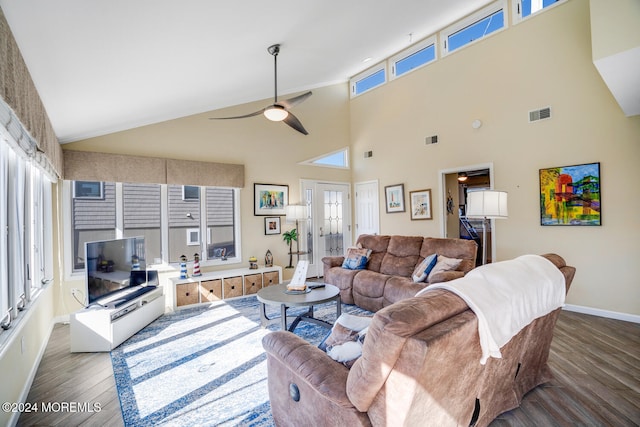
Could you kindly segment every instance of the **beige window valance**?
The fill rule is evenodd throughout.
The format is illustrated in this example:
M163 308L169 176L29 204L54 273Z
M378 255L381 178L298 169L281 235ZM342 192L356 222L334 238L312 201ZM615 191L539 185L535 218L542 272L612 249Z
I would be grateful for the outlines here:
M110 182L145 183L208 186L240 188L244 187L244 165L147 157L81 151L63 150L64 158L64 179L69 180L103 181Z

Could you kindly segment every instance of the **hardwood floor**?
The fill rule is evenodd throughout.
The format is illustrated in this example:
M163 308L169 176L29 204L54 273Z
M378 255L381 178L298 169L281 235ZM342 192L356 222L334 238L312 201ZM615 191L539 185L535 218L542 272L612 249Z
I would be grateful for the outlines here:
M560 316L554 332L549 363L555 376L553 380L528 393L519 408L505 413L492 422L490 426L640 426L640 325L632 323L564 311ZM60 324L55 326L27 400L31 403L58 402L99 403L101 411L54 411L23 414L18 421L18 426L119 426L123 424L109 353L75 354L69 353L69 326Z

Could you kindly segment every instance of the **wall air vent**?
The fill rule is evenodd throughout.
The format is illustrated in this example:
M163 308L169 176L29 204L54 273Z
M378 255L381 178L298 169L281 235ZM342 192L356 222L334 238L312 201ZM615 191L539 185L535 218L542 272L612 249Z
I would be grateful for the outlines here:
M529 111L529 122L533 122L551 118L551 107L547 107L536 110Z
M427 145L431 144L435 144L438 143L438 136L436 135L432 136L429 136L425 138L425 142Z

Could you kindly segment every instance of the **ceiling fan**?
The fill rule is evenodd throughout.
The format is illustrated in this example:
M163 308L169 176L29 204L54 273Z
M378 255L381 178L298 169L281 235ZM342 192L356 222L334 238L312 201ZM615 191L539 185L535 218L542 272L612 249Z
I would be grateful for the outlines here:
M274 103L258 111L252 113L239 116L229 117L209 118L215 120L238 119L252 117L262 114L268 119L272 121L282 121L299 132L308 135L308 131L304 127L300 121L288 110L307 99L313 93L309 91L301 95L282 101L278 101L277 84L277 57L280 51L280 44L275 44L268 47L268 51L274 58L274 86L275 88Z

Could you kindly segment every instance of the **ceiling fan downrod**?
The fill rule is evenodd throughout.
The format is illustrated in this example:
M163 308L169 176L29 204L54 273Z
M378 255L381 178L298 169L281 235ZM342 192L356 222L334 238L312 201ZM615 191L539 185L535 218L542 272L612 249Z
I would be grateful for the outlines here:
M280 44L276 44L269 46L267 50L270 54L274 56L274 104L277 103L277 92L278 94L277 87L277 57L279 53L280 49Z

